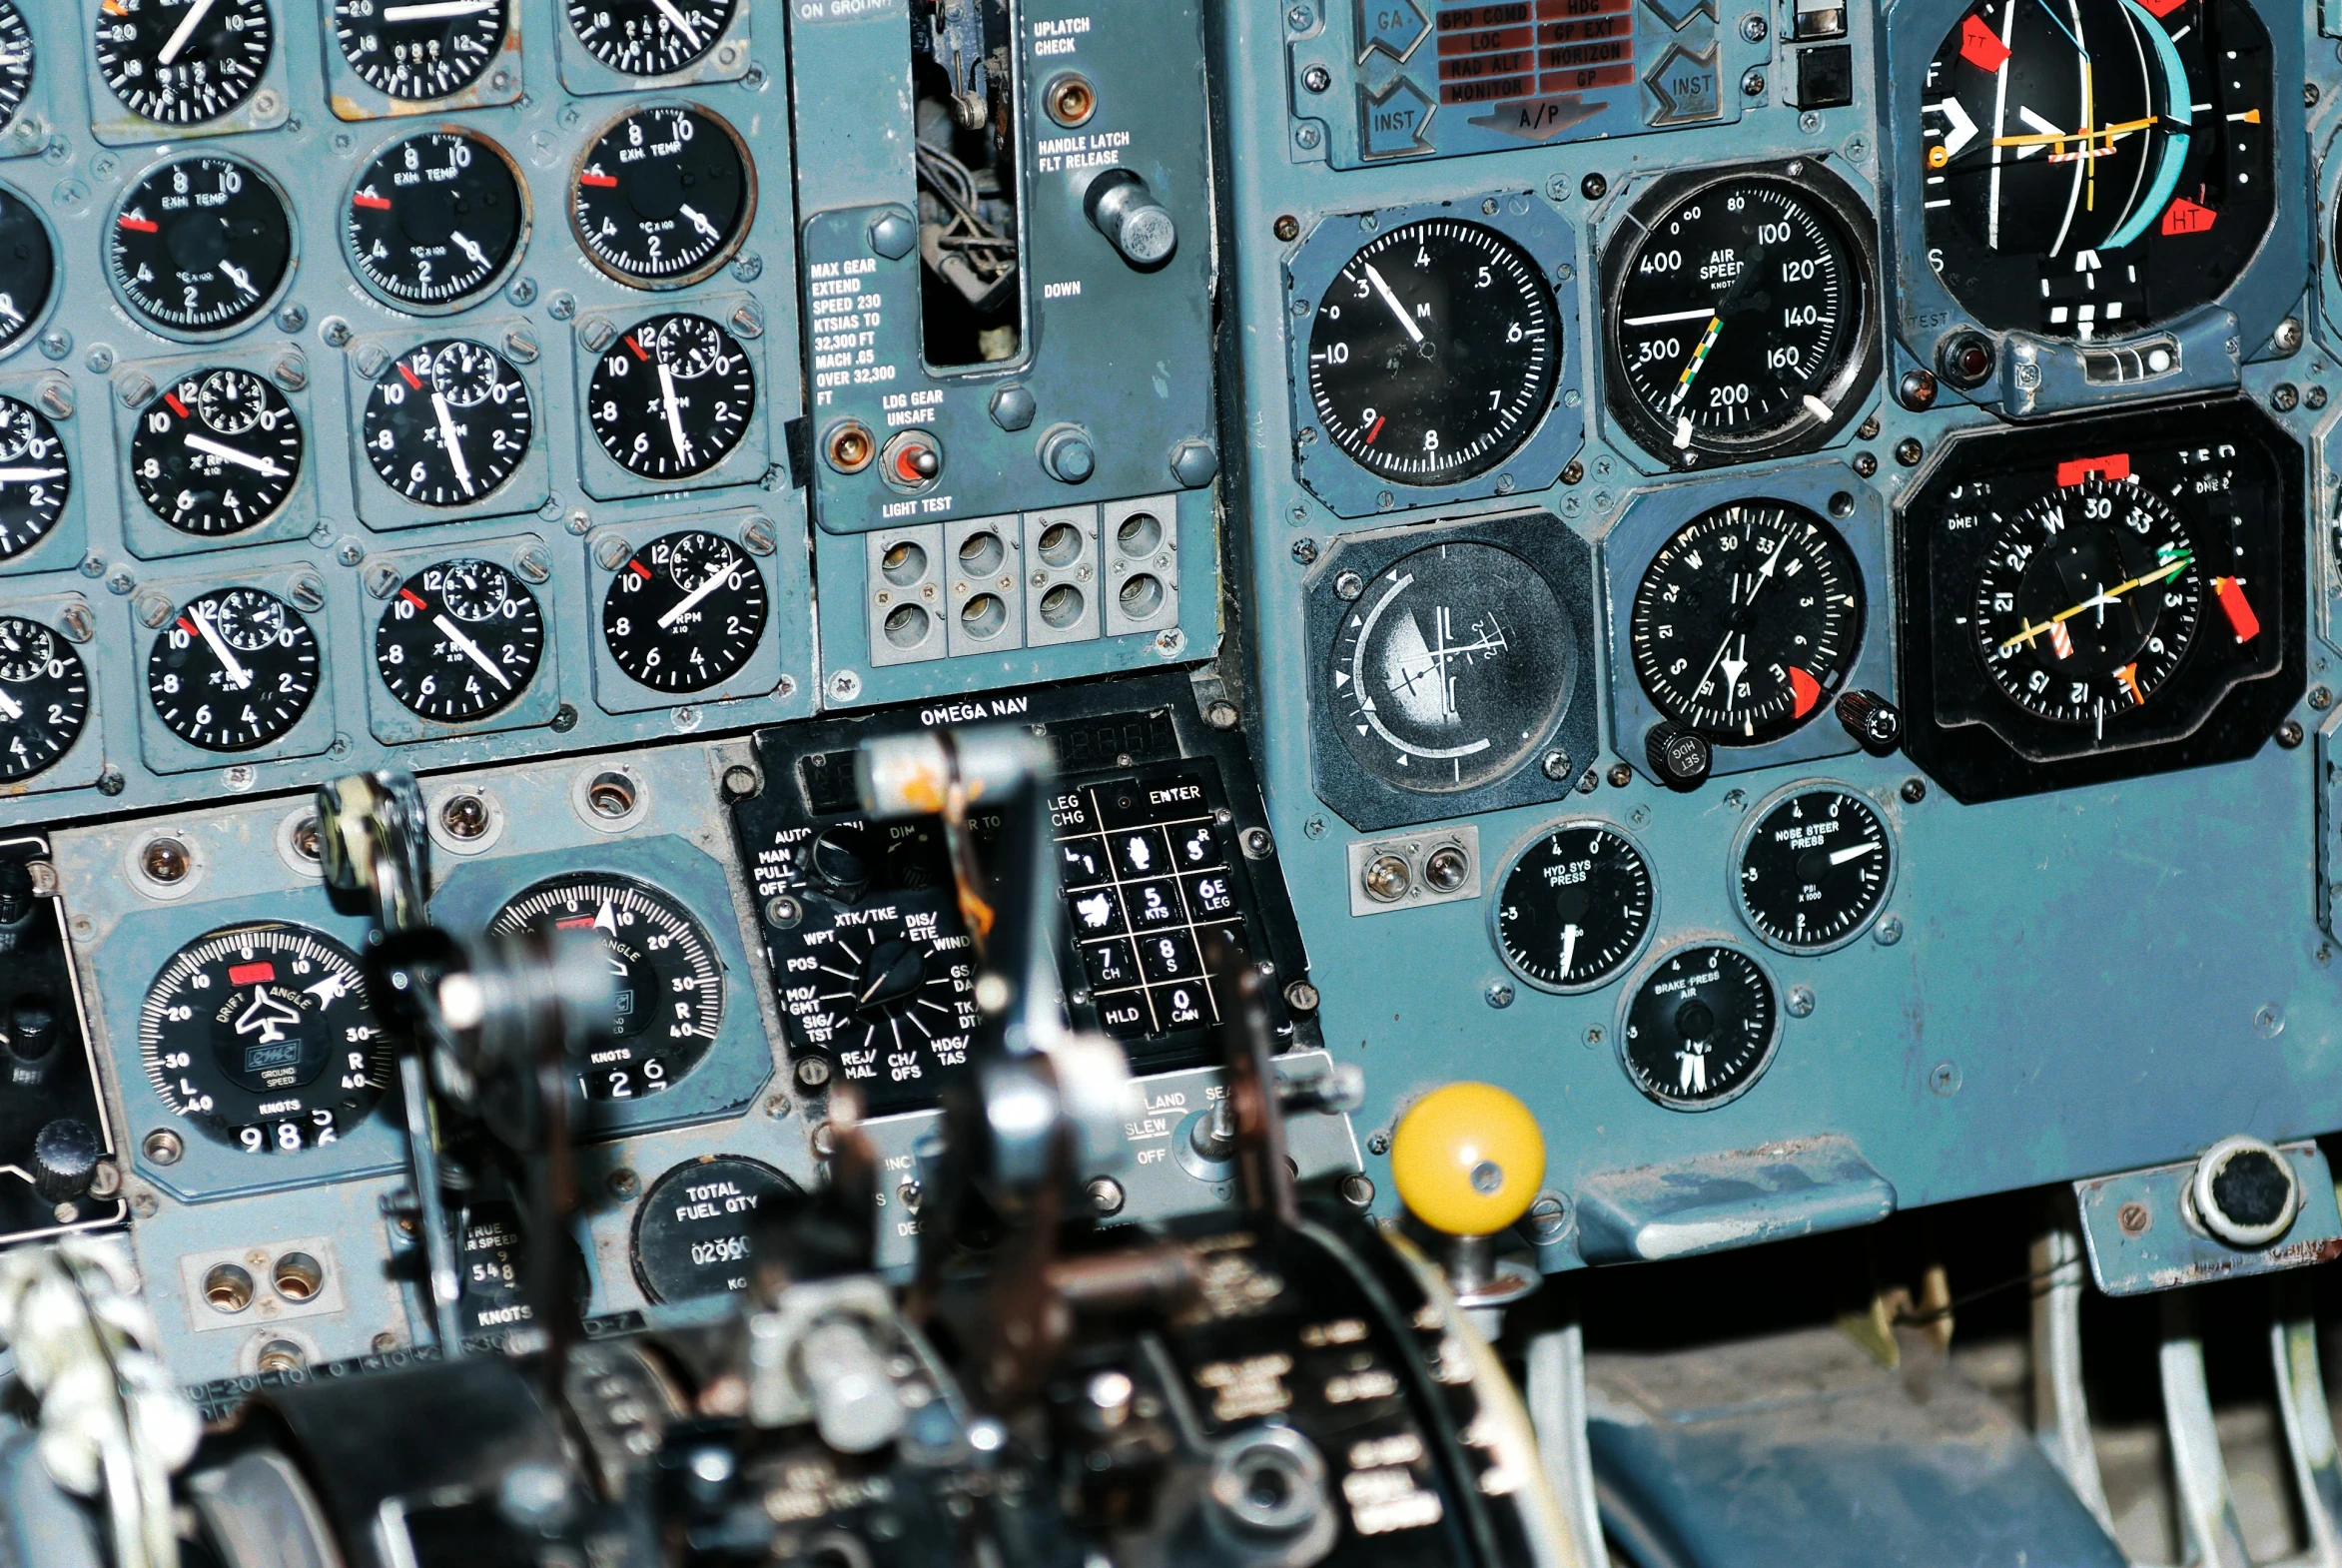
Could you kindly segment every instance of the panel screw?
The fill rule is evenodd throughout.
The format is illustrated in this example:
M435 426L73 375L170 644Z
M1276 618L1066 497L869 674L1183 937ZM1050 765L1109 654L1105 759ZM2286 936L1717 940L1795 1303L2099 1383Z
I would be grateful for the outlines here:
M1753 44L1763 42L1768 35L1769 29L1766 18L1761 14L1753 13L1743 18L1740 27L1740 32L1745 41Z
M1274 851L1273 839L1265 828L1253 827L1244 830L1240 837L1241 850L1248 859L1267 859Z
M1354 1173L1342 1178L1339 1187L1340 1195L1344 1201L1353 1207L1362 1210L1371 1206L1376 1194L1376 1188L1372 1180L1362 1174Z
M2307 697L2308 705L2314 710L2323 711L2331 705L2333 699L2330 689L2321 685L2311 689Z
M1547 752L1542 759L1542 771L1549 780L1556 782L1568 782L1574 775L1573 760L1567 752L1558 749Z
M1857 454L1854 460L1854 466L1858 474L1866 478L1875 475L1878 465L1876 455L1866 451Z
M1304 71L1302 81L1306 90L1314 94L1323 93L1330 88L1332 81L1330 72L1321 65L1311 65Z
M832 1125L824 1121L812 1130L810 1137L811 1148L818 1157L826 1159L834 1154L836 1146L836 1136Z
M77 601L66 605L59 617L60 628L68 640L78 643L88 643L94 635L94 621L88 606L84 603Z
M305 611L313 612L323 607L326 601L326 586L322 578L313 573L305 572L295 576L289 588L289 596L295 605Z
M2299 401L2299 392L2297 387L2290 383L2280 383L2273 388L2270 394L2270 405L2279 412L2289 411L2296 407Z
M1240 716L1234 704L1223 699L1213 701L1207 705L1204 714L1205 722L1212 728L1226 730L1235 729Z
M2273 334L2272 341L2274 347L2282 354L2290 355L2298 351L2303 341L2303 328L2299 319L2287 318L2279 323Z
M2285 749L2297 748L2304 740L2304 728L2297 720L2287 719L2279 727L2275 735L2276 742Z
M513 561L515 571L525 579L533 583L542 583L550 577L551 560L541 545L531 543L524 546L516 552Z
M1313 564L1318 556L1318 549L1314 539L1303 538L1295 541L1291 547L1291 554L1295 562L1305 567Z
M573 729L578 721L578 715L574 707L566 702L559 705L549 721L549 726L555 733L566 733Z
M809 1091L819 1090L828 1084L831 1077L831 1066L825 1058L808 1056L798 1061L795 1068L795 1079L800 1088Z
M1932 1071L1929 1080L1930 1089L1940 1097L1949 1097L1956 1093L1961 1083L1961 1076L1956 1066L1949 1061L1938 1064Z
M1364 578L1357 571L1345 569L1336 575L1334 582L1334 591L1337 597L1345 601L1355 601L1363 592Z
M2305 107L2314 107L2320 100L2320 90L2316 83L2304 83L2303 100Z
M1379 1131L1370 1135L1367 1141L1367 1148L1370 1155L1379 1156L1387 1154L1390 1143L1388 1135Z
M2322 409L2328 401L2328 391L2321 385L2313 385L2304 392L2304 405L2312 409Z
M734 799L744 799L757 793L759 785L758 775L754 769L745 765L733 765L725 770L722 779L723 787L727 795Z
M1559 478L1564 485L1575 485L1583 481L1585 471L1582 461L1573 458L1561 471Z
M2130 1200L2119 1205L2116 1215L2116 1222L2123 1235L2134 1237L2142 1234L2149 1228L2151 1221L2150 1211L2145 1204L2136 1200ZM2314 95L2314 86L2310 91Z
M337 317L330 317L321 326L321 339L330 347L338 349L345 348L353 339L353 328L347 320Z
M1607 179L1598 172L1590 172L1581 179L1580 186L1581 195L1588 201L1598 201L1608 192Z
M184 1146L179 1136L168 1129L158 1129L148 1134L142 1144L143 1153L152 1164L165 1167L176 1165L183 1156Z
M776 1120L786 1119L791 1113L792 1105L786 1096L774 1095L768 1097L764 1103L764 1111L768 1118Z
M1591 1024L1584 1030L1582 1038L1585 1045L1590 1048L1599 1048L1607 1038L1605 1026L1599 1024Z
M1751 98L1761 98L1766 92L1766 77L1761 69L1752 68L1742 77L1741 88L1744 96Z
M98 780L98 787L101 793L110 797L122 795L126 788L126 777L113 767L107 767L101 774Z
M1285 987L1284 996L1289 1008L1296 1012L1313 1012L1319 1007L1321 999L1317 988L1305 980L1295 980Z
M1874 413L1865 419L1856 429L1857 438L1869 440L1876 438L1880 432L1881 426L1879 416Z
M1903 376L1898 387L1898 399L1905 407L1914 411L1924 411L1934 405L1939 393L1939 386L1935 375L1923 370L1912 370ZM1867 422L1868 433L1862 437L1868 440L1877 434L1876 420Z
M1499 981L1490 984L1485 988L1484 999L1490 1008L1499 1010L1510 1008L1515 998L1514 988L1508 983Z
M744 522L740 530L740 538L743 546L753 553L760 555L771 555L777 547L777 535L770 520L761 516L753 516Z
M828 682L828 691L833 698L840 701L851 701L858 697L862 689L861 677L853 670L840 670L833 673Z
M1786 1010L1791 1017L1806 1018L1813 1013L1816 1002L1815 994L1811 988L1800 985L1791 988L1786 997Z
M75 409L75 402L70 385L61 381L45 383L39 393L39 400L43 408L54 418L60 419L70 417Z
M641 1189L639 1176L630 1168L621 1168L611 1173L608 1178L608 1186L613 1195L622 1198L631 1198Z
M617 331L613 324L604 319L596 318L583 323L578 331L579 341L590 353L600 353L615 339Z
M777 895L766 903L765 916L769 923L780 929L792 929L802 920L803 908L799 900L789 895Z
M1880 946L1894 946L1900 942L1904 933L1904 928L1899 916L1889 915L1880 919L1874 930L1874 939Z
M1103 1217L1115 1215L1125 1207L1127 1199L1124 1187L1112 1177L1098 1176L1086 1184L1085 1192L1095 1212Z
M1898 443L1895 449L1895 455L1900 464L1907 466L1916 465L1922 458L1924 449L1920 440L1915 437L1906 437Z
M1608 772L1608 780L1612 787L1624 788L1632 781L1633 773L1631 765L1622 762L1613 765Z

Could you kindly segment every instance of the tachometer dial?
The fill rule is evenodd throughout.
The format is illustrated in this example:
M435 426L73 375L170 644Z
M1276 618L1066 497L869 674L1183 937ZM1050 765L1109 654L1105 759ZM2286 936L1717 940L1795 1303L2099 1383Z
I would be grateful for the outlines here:
M2104 730L2107 721L2144 706L2177 669L2195 636L2202 609L2203 573L2195 568L2196 545L2165 497L2138 483L2092 477L2041 495L2001 521L1988 544L1975 585L1973 630L1977 653L1996 684L2018 706L2042 718Z
M537 600L511 572L489 560L458 559L435 564L411 576L395 591L378 623L374 656L385 686L407 708L421 717L446 722L471 721L503 710L527 688L543 655L544 628Z
M219 118L242 106L258 90L274 49L275 29L268 0L109 0L96 9L92 50L102 78L120 102L135 115L167 125L193 125Z
M277 513L298 482L304 454L304 433L289 403L271 381L244 370L225 368L194 373L159 394L139 416L131 446L133 478L141 498L156 517L179 531L200 536L226 536L256 527Z
M294 264L294 234L285 199L269 177L238 159L210 154L177 159L150 172L128 189L106 236L109 276L126 306L163 335L192 338L222 337L253 322L271 307L286 285Z
M1490 914L1498 948L1508 967L1530 984L1547 991L1577 992L1607 984L1641 951L1653 928L1655 900L1651 870L1640 850L1618 830L1599 821L1558 824L1522 850L1504 874Z
M487 138L465 131L435 130L412 135L387 148L368 165L353 191L345 223L346 254L363 283L394 307L419 314L440 314L463 307L494 288L521 252L530 228L524 185L510 156Z
M316 635L298 611L268 591L250 586L212 590L187 601L153 641L147 668L148 695L157 715L171 732L205 751L238 752L266 745L290 731L306 713L320 686L320 655Z
M1646 567L1630 609L1629 634L1634 670L1649 698L1667 717L1690 726L1718 745L1756 745L1782 738L1807 722L1838 689L1862 647L1866 597L1860 568L1845 540L1827 521L1792 503L1756 500L1721 505L1681 526Z
M1459 481L1492 468L1519 447L1536 427L1554 396L1563 352L1558 307L1537 261L1508 238L1481 225L1441 217L1403 225L1369 242L1337 274L1317 307L1309 335L1308 378L1312 403L1325 436L1368 471L1397 482L1434 486Z
M757 565L735 543L711 532L689 530L662 536L617 569L606 592L602 615L604 640L613 659L631 679L660 691L700 691L732 677L746 662L761 640L768 614L766 586Z
M1606 268L1608 390L1613 410L1648 450L1685 465L1705 459L1737 460L1816 445L1858 408L1877 373L1875 291L1870 257L1854 226L1860 207L1817 167L1800 162L1789 170L1667 182L1635 209L1612 240Z
M470 340L450 339L424 342L388 366L376 380L365 409L363 435L368 459L384 481L408 499L427 506L460 507L483 499L513 474L524 458L533 432L533 411L528 392L519 372L491 349Z
M63 442L46 416L34 407L10 397L0 396L0 562L25 551L48 535L61 516L71 491L71 473Z
M712 49L732 20L739 0L567 0L566 15L576 37L592 56L611 69L628 75L651 77L685 70Z
M1930 65L1921 116L1924 241L1937 272L1961 306L1985 326L2082 339L2135 332L2219 298L2261 246L2279 197L2273 148L2281 127L2299 126L2275 101L2269 35L2248 0L1979 0L1955 21Z
M1783 951L1805 954L1827 951L1854 939L1879 910L1893 881L1893 845L1882 815L1862 796L1839 786L1818 786L1797 791L1764 809L1745 832L1737 863L1736 892L1743 919L1762 940Z
M1749 1089L1770 1063L1777 1042L1779 1017L1773 984L1756 961L1736 947L1704 945L1677 950L1643 978L1629 1006L1619 1052L1630 1081L1648 1098L1672 1110L1703 1111L1730 1101Z
M714 467L740 443L756 403L754 371L741 345L719 325L695 314L675 314L649 318L613 342L594 368L589 389L587 416L596 438L614 461L639 476L655 479L690 477Z
M41 773L71 749L86 724L89 708L88 671L71 645L45 625L22 617L0 614L0 783L11 783Z
M580 1078L586 1097L595 1100L627 1100L671 1088L699 1064L720 1030L726 1002L723 968L706 933L672 896L643 882L617 875L572 874L539 882L504 905L489 923L491 933L512 934L527 930L589 931L601 940L614 980L613 1042L595 1053Z
M332 25L344 59L361 79L389 97L411 101L442 98L461 91L477 80L504 46L511 0L333 0Z
M0 355L21 345L48 308L55 281L55 257L48 233L31 204L12 191L0 187Z
M166 1108L214 1139L256 1154L291 1154L331 1144L350 1134L377 1106L391 1080L391 1041L372 1006L362 964L345 945L314 929L286 922L268 921L214 931L179 949L152 982L140 1014L139 1042L147 1078Z
M723 264L738 247L753 217L756 197L751 161L745 144L729 124L702 109L672 106L633 110L606 128L586 151L573 181L571 219L577 239L591 261L619 282L645 289L673 289L704 278Z
M14 121L31 89L36 66L35 47L29 30L14 0L0 0L0 131L6 130Z

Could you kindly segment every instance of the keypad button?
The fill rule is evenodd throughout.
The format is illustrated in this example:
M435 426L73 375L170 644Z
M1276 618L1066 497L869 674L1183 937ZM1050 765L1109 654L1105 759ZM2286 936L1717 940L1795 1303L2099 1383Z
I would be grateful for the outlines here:
M1184 925L1185 918L1176 881L1166 878L1127 885L1121 890L1127 903L1129 929L1139 933Z
M1137 942L1140 965L1148 980L1154 982L1200 978L1201 966L1193 936L1187 930L1175 930L1140 937Z
M1213 1021L1212 998L1202 981L1176 982L1151 987L1148 993L1158 1013L1163 1031L1205 1026Z
M1106 887L1068 895L1072 919L1077 933L1081 938L1088 939L1119 935L1127 930L1120 898L1114 888Z
M1104 839L1092 835L1062 840L1058 845L1061 879L1069 891L1091 888L1112 880L1112 869Z
M1139 984L1140 976L1128 938L1085 944L1082 951L1092 991L1097 994L1126 989Z
M1194 874L1180 879L1187 900L1190 918L1197 922L1217 920L1235 916L1238 906L1232 883L1232 873L1222 870Z
M1181 870L1189 871L1215 867L1225 864L1224 852L1213 824L1205 821L1180 825L1171 830L1173 858Z
M1138 828L1114 831L1107 839L1116 870L1124 881L1134 881L1167 875L1172 870L1171 842L1162 828Z
M1128 993L1099 1001L1101 1027L1112 1037L1120 1039L1136 1039L1157 1033L1150 1001L1145 993Z

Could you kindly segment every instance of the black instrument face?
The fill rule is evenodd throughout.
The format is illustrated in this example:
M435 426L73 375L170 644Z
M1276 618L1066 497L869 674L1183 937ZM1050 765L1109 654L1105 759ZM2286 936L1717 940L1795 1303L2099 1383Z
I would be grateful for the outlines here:
M1960 304L1984 326L2081 339L2134 333L2219 298L2259 248L2278 199L2273 150L2279 127L2299 124L2274 99L2269 35L2247 0L1979 0L1951 29L1930 66L1919 128L1926 164L1923 236L1938 274Z
M391 305L428 315L459 309L494 288L522 250L530 226L524 187L508 154L485 138L461 131L436 130L413 135L386 149L367 167L352 196L345 228L346 251L352 267L366 285Z
M392 1042L372 1008L363 967L349 948L321 932L297 924L271 921L213 931L178 950L152 982L140 1014L139 1042L147 1078L165 1107L212 1138L255 1154L295 1154L336 1142L357 1127L378 1104L390 1082Z
M93 53L104 82L127 109L144 118L168 125L192 125L226 116L249 100L259 87L274 47L274 23L268 0L113 0L97 9Z
M22 617L0 614L0 783L16 782L42 772L66 753L82 732L89 714L87 668L69 643L46 626Z
M632 473L654 479L687 477L708 471L738 446L756 404L753 368L743 348L724 328L698 315L676 314L648 318L613 342L597 364L591 378L587 413L594 434L611 458Z
M163 334L187 337L217 337L244 327L266 312L286 285L293 263L293 230L284 200L269 178L239 160L214 154L182 158L149 172L126 193L107 238L110 277L127 307Z
M1844 538L1826 521L1796 504L1749 500L1719 506L1680 527L1645 568L1630 610L1629 636L1636 675L1656 708L1720 745L1758 745L1778 739L1806 723L1838 689L1862 647L1865 607L1861 570Z
M0 397L0 562L29 549L53 530L71 493L71 473L63 442L46 416L33 406L8 397Z
M427 506L460 507L485 498L512 474L524 458L534 429L529 392L518 371L493 350L467 339L425 341L386 368L375 381L365 411L363 433L368 458L384 481L407 499Z
M14 122L32 85L36 64L34 44L27 26L14 0L0 0L0 131L4 131Z
M671 896L642 882L616 875L572 874L541 881L505 904L490 921L490 933L590 931L600 939L612 972L614 992L613 1042L597 1050L580 1078L589 1100L625 1100L669 1089L697 1066L718 1034L726 1005L722 967L704 930Z
M157 518L180 531L199 536L226 536L258 526L277 513L298 482L304 453L304 434L292 408L273 383L247 371L225 368L194 373L161 393L140 413L131 448L133 478L141 498Z
M1747 1091L1770 1063L1777 1041L1779 1018L1773 984L1755 960L1735 947L1703 944L1676 951L1644 977L1629 1006L1619 1052L1628 1077L1646 1097L1669 1109L1700 1112L1725 1103Z
M1637 847L1614 827L1594 821L1558 824L1520 852L1504 875L1491 914L1499 952L1513 972L1535 987L1554 992L1586 991L1608 983L1641 951L1653 928L1655 898L1651 868Z
M687 69L712 49L735 14L739 0L567 0L566 15L574 34L592 56L611 69L631 76L656 77Z
M1309 391L1323 434L1370 473L1401 483L1436 486L1468 479L1502 462L1532 434L1554 396L1563 351L1558 308L1538 262L1510 239L1482 225L1442 218L1405 224L1369 242L1338 272L1318 305L1309 335Z
M157 714L171 732L205 751L238 752L268 744L291 730L308 709L320 686L320 653L315 633L297 610L263 588L237 587L210 591L187 601L153 642L147 668L147 691Z
M1879 910L1891 885L1893 846L1882 816L1863 796L1836 786L1821 786L1791 794L1763 812L1751 826L1741 848L1735 887L1741 912L1750 929L1771 946L1791 953L1819 953L1851 941Z
M434 564L408 578L394 593L379 621L375 644L376 666L387 688L409 710L424 718L446 722L466 722L501 712L529 686L544 649L544 628L537 600L513 574L490 560L460 559Z
M505 44L509 0L333 0L332 21L336 38L346 62L362 80L389 97L412 101L442 98L466 89L481 76Z
M2160 494L2132 482L2110 483L2095 476L2043 494L2001 521L1988 542L1975 582L1971 640L1984 667L2011 703L2043 719L2088 727L2102 737L2107 722L2146 706L2184 660L2202 618L2205 572L2196 566L2197 547L2176 511Z
M1607 281L1608 380L1612 408L1646 448L1686 465L1705 457L1746 458L1810 444L1835 429L1867 393L1876 366L1868 342L1875 316L1872 260L1845 217L1817 186L1785 175L1743 173L1682 193L1655 191L1656 211L1634 213L1613 246L1623 247Z
M1548 736L1563 712L1578 672L1569 615L1542 574L1517 555L1487 543L1438 544L1407 555L1362 585L1335 635L1327 698L1336 706L1341 734L1361 767L1383 782L1414 791L1445 792L1473 788L1509 773Z
M27 337L48 308L55 281L55 257L49 234L31 205L12 191L0 187L0 355L16 347Z
M596 265L619 282L646 289L676 288L708 276L729 259L748 230L756 199L747 147L728 123L701 109L672 106L634 110L606 128L586 152L573 182L571 219L578 242Z
M636 1210L631 1245L633 1273L648 1299L658 1302L684 1301L744 1291L749 1281L752 1234L759 1205L768 1197L802 1190L790 1177L763 1163L738 1156L706 1156L670 1170L649 1186Z
M768 614L766 585L756 564L737 544L714 533L689 529L661 537L617 569L606 592L602 616L603 636L611 656L631 679L655 689L674 692L700 691L728 679L744 665L761 640Z

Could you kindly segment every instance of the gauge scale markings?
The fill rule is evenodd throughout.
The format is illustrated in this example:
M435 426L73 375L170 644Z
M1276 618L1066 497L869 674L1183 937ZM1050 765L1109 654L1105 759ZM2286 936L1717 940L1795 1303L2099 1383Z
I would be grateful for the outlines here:
M1736 860L1735 897L1744 920L1759 938L1781 951L1803 954L1826 952L1855 938L1882 906L1893 881L1893 847L1883 815L1859 794L1836 785L1801 787L1756 812Z
M43 412L12 397L0 396L0 562L27 551L50 533L61 518L73 485L63 439Z
M567 0L566 15L574 36L593 58L621 74L643 77L665 76L688 68L714 48L736 13L739 0Z
M362 281L393 306L429 315L453 311L491 292L518 257L529 235L529 213L525 185L508 153L487 138L468 131L434 130L407 137L383 150L362 173L350 197L345 224L345 254Z
M73 748L89 717L89 682L87 669L74 647L49 627L24 617L0 614L0 783L14 783L42 772Z
M544 650L545 629L537 600L512 572L487 559L456 559L438 563L412 575L393 592L378 623L375 647L376 666L387 690L413 714L442 722L466 722L495 715L520 697L534 678Z
M388 97L412 102L443 98L465 90L481 76L504 46L511 0L333 0L332 27L345 62L360 79Z
M158 519L179 532L200 537L220 537L248 531L275 516L299 483L305 444L302 427L284 394L266 378L235 368L197 372L156 395L139 414L131 445L132 478L143 502Z
M275 26L268 0L110 0L96 12L92 49L102 79L125 108L146 119L167 125L190 126L224 117L247 103L259 87L274 50Z
M271 743L292 730L306 713L320 686L320 655L316 634L297 610L265 589L236 587L210 591L185 602L155 638L147 664L147 691L155 713L170 731L201 750L243 752Z
M533 436L534 414L527 388L519 372L494 350L468 339L426 341L385 368L374 383L364 413L363 438L369 461L383 481L410 501L432 507L459 507L485 499L517 471Z
M108 274L127 307L162 334L186 337L220 337L249 325L267 312L287 285L295 263L295 231L284 195L269 176L239 159L215 153L174 159L143 176L124 196L107 231Z
M1503 876L1490 916L1499 952L1514 973L1538 988L1558 992L1588 991L1611 981L1640 953L1654 928L1655 894L1649 862L1631 840L1606 822L1586 821L1558 824L1519 852Z

